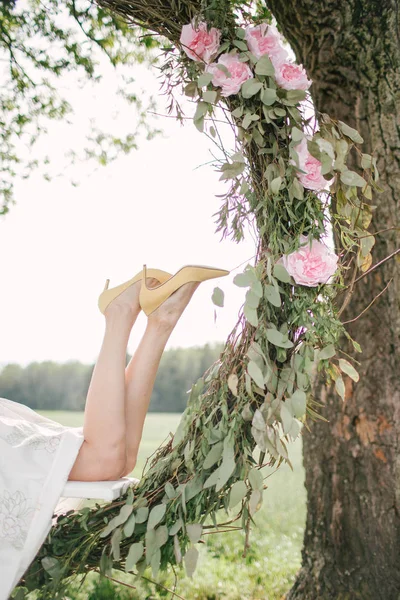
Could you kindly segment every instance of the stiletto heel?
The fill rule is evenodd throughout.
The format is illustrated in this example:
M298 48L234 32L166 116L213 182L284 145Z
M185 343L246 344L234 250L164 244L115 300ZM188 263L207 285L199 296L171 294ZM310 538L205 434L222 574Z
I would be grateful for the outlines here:
M130 286L141 279L143 275L143 271L141 271L131 279L113 288L109 289L110 280L107 279L103 290L98 299L98 306L101 312L104 314L106 308L112 301ZM167 272L157 269L148 269L146 277L154 278L161 282L161 283L171 278L171 274Z
M206 280L225 276L229 274L229 271L212 267L195 265L188 265L181 268L175 275L170 277L162 282L157 286L148 289L145 278L150 276L145 264L143 267L141 288L140 290L139 301L142 309L148 317L154 311L168 298L184 284L190 282L201 282Z

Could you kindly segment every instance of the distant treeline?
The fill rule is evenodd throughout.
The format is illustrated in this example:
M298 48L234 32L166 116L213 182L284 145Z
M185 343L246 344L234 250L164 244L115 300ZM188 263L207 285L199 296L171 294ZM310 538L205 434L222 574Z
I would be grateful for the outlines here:
M0 372L0 396L26 405L34 409L45 410L83 410L94 364L89 365L76 361L61 363L47 361L31 363L25 367L13 363L5 365ZM183 412L187 402L187 392L195 381L205 372L218 357L222 349L222 344L208 345L201 347L170 349L163 353L151 400L150 411L159 412ZM127 361L131 358L127 355Z

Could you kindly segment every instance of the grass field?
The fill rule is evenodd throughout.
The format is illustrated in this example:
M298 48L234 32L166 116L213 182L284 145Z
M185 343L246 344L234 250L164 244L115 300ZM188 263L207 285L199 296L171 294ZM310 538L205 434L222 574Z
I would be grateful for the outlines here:
M176 591L187 600L279 600L290 589L300 564L300 556L305 520L305 501L304 475L301 456L301 438L290 446L290 456L294 471L284 464L277 472L266 469L264 475L269 477L265 481L269 487L264 494L263 506L254 519L258 525L253 530L250 538L251 546L246 558L242 558L244 537L242 532L207 536L207 543L200 546L200 557L198 567L192 579L187 578L182 571ZM100 581L96 576L88 577L84 585L78 590L78 584L72 584L68 596L69 600L157 600L173 598L172 594L163 591L155 586L116 571L115 577L137 587L136 591L116 585L106 580ZM146 460L177 426L179 415L167 413L148 413L138 463L132 475L139 477ZM84 413L49 411L42 411L43 415L70 426L81 426ZM161 576L158 581L169 588L173 585L173 576Z

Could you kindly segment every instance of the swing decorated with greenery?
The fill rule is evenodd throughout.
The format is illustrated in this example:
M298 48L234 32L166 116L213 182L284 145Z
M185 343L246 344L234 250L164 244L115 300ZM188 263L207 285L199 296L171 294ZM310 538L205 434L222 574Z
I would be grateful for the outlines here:
M217 362L192 386L185 411L174 437L158 450L139 483L114 502L72 512L59 518L15 593L18 600L31 590L39 590L39 598L60 598L68 577L96 570L108 577L115 568L140 577L150 569L152 577L182 563L189 577L194 573L198 555L197 545L205 532L242 528L246 532L245 545L249 545L249 531L266 490L261 469L266 465L278 467L284 462L290 464L287 443L297 438L307 419L323 418L317 410L322 406L312 395L313 378L320 376L345 400L345 375L358 382L358 372L337 344L345 335L359 352L358 342L351 340L340 317L356 282L370 269L374 237L367 232L372 217L372 190L379 191L375 159L356 148L363 140L356 130L323 114L306 118L310 81L302 67L290 60L277 30L261 15L236 8L225 11L223 2L180 2L187 12L187 22L181 26L174 1L157 12L157 4L136 1L102 0L101 6L109 8L130 22L166 37L162 70L178 119L182 115L172 96L177 85L197 104L193 120L198 131L207 133L223 154L216 166L229 185L218 214L217 230L239 242L248 223L258 229L257 259L233 280L237 285L247 289L243 310ZM218 106L235 133L235 149L225 150L214 113ZM357 153L363 174L347 168L350 153ZM331 227L338 250L329 250L327 239ZM217 305L223 305L223 293L216 287L212 298Z

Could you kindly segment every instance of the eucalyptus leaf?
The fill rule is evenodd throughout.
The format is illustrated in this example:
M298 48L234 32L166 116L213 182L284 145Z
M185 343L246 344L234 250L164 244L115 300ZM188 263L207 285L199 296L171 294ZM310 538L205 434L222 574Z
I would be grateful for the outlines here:
M340 397L344 400L345 400L345 387L344 382L341 376L340 376L336 379L335 384L335 388Z
M145 522L147 520L149 512L149 508L147 507L140 507L136 512L136 523L140 524L141 523Z
M274 277L283 283L290 283L291 279L291 278L285 267L281 264L276 263L273 269L273 273Z
M268 302L270 302L273 306L278 307L282 306L281 305L281 298L278 290L272 285L267 284L264 288L265 292L265 296Z
M233 508L235 506L240 502L241 502L246 495L248 491L248 489L244 481L236 481L232 486L229 495L229 508Z
M241 94L243 98L247 99L253 96L259 92L262 88L263 86L262 82L260 82L253 78L250 78L243 83L241 87Z
M266 329L266 336L269 342L273 344L278 347L285 348L289 348L293 347L293 343L284 335L276 329Z
M223 449L223 444L224 443L220 442L212 446L212 447L207 455L203 464L203 469L208 469L212 467L221 458Z
M264 105L269 106L273 105L276 102L277 98L276 90L274 89L268 88L264 88L261 93L261 100Z
M227 383L230 390L233 394L233 395L237 397L238 395L238 377L235 373L231 373L228 377Z
M192 543L197 543L201 537L203 529L203 526L200 524L187 524L186 529L189 539Z
M218 470L218 477L216 485L216 492L220 491L225 484L226 484L233 473L235 469L236 465L234 455L223 460Z
M264 389L265 384L264 383L264 377L262 372L258 365L253 361L249 361L248 365L247 366L247 372L248 372L250 376L256 384L256 385L262 389Z
M269 76L274 77L275 73L274 67L272 63L270 58L265 54L258 60L255 66L255 73L258 75Z
M166 510L166 505L164 504L158 504L152 508L149 514L147 528L148 530L153 529L154 529L157 524L162 520L165 514Z
M184 556L184 561L186 572L189 577L192 577L195 571L198 559L199 554L197 549L198 548L192 547L188 549Z
M291 403L293 410L294 414L297 418L301 418L305 414L306 410L306 393L302 390L298 389L292 394L291 399Z
M249 270L248 270L236 275L233 280L233 283L239 287L248 287L252 285L252 284L256 279L254 274Z
M366 180L356 172L349 170L345 170L341 172L340 177L341 181L346 185L352 186L363 187L367 184Z
M249 472L248 476L249 482L253 490L257 489L261 490L263 487L263 477L261 472L260 469L252 468Z
M339 359L339 365L340 369L350 377L353 381L358 382L359 380L359 375L355 368L346 360L344 359Z
M224 305L224 294L223 290L218 287L215 287L213 291L211 299L214 304L219 307L223 307Z
M125 565L125 572L131 571L138 561L142 558L144 551L144 546L142 541L132 544L129 549Z
M124 526L123 530L126 538L131 537L134 531L135 526L136 522L136 515L132 514L127 521Z
M328 345L319 351L318 358L319 360L323 360L331 358L337 353L333 344L328 344Z
M178 518L176 522L170 527L169 531L169 535L172 536L176 535L179 532L183 525L183 522L181 518Z
M283 432L285 434L287 434L290 430L292 426L293 420L293 416L291 411L290 411L286 402L282 402L281 404L280 411L280 417L282 422Z
M252 308L247 305L245 305L243 310L244 314L244 315L249 323L255 327L259 326L258 325L258 321L257 310Z
M198 77L197 82L198 87L203 87L208 85L212 80L214 76L212 73L205 72Z
M256 309L259 305L260 301L260 297L250 288L246 293L245 301L245 305L250 308L252 309Z
M115 561L119 561L120 559L120 544L122 537L122 532L121 528L117 528L113 533L111 537L111 544L112 554Z
M339 120L338 123L339 128L344 135L348 137L353 141L356 143L362 143L365 141L364 140L361 136L358 131L352 128L345 123Z
M250 516L252 516L259 510L261 506L262 494L260 490L256 489L257 490L253 490L250 496L249 503L249 512Z

